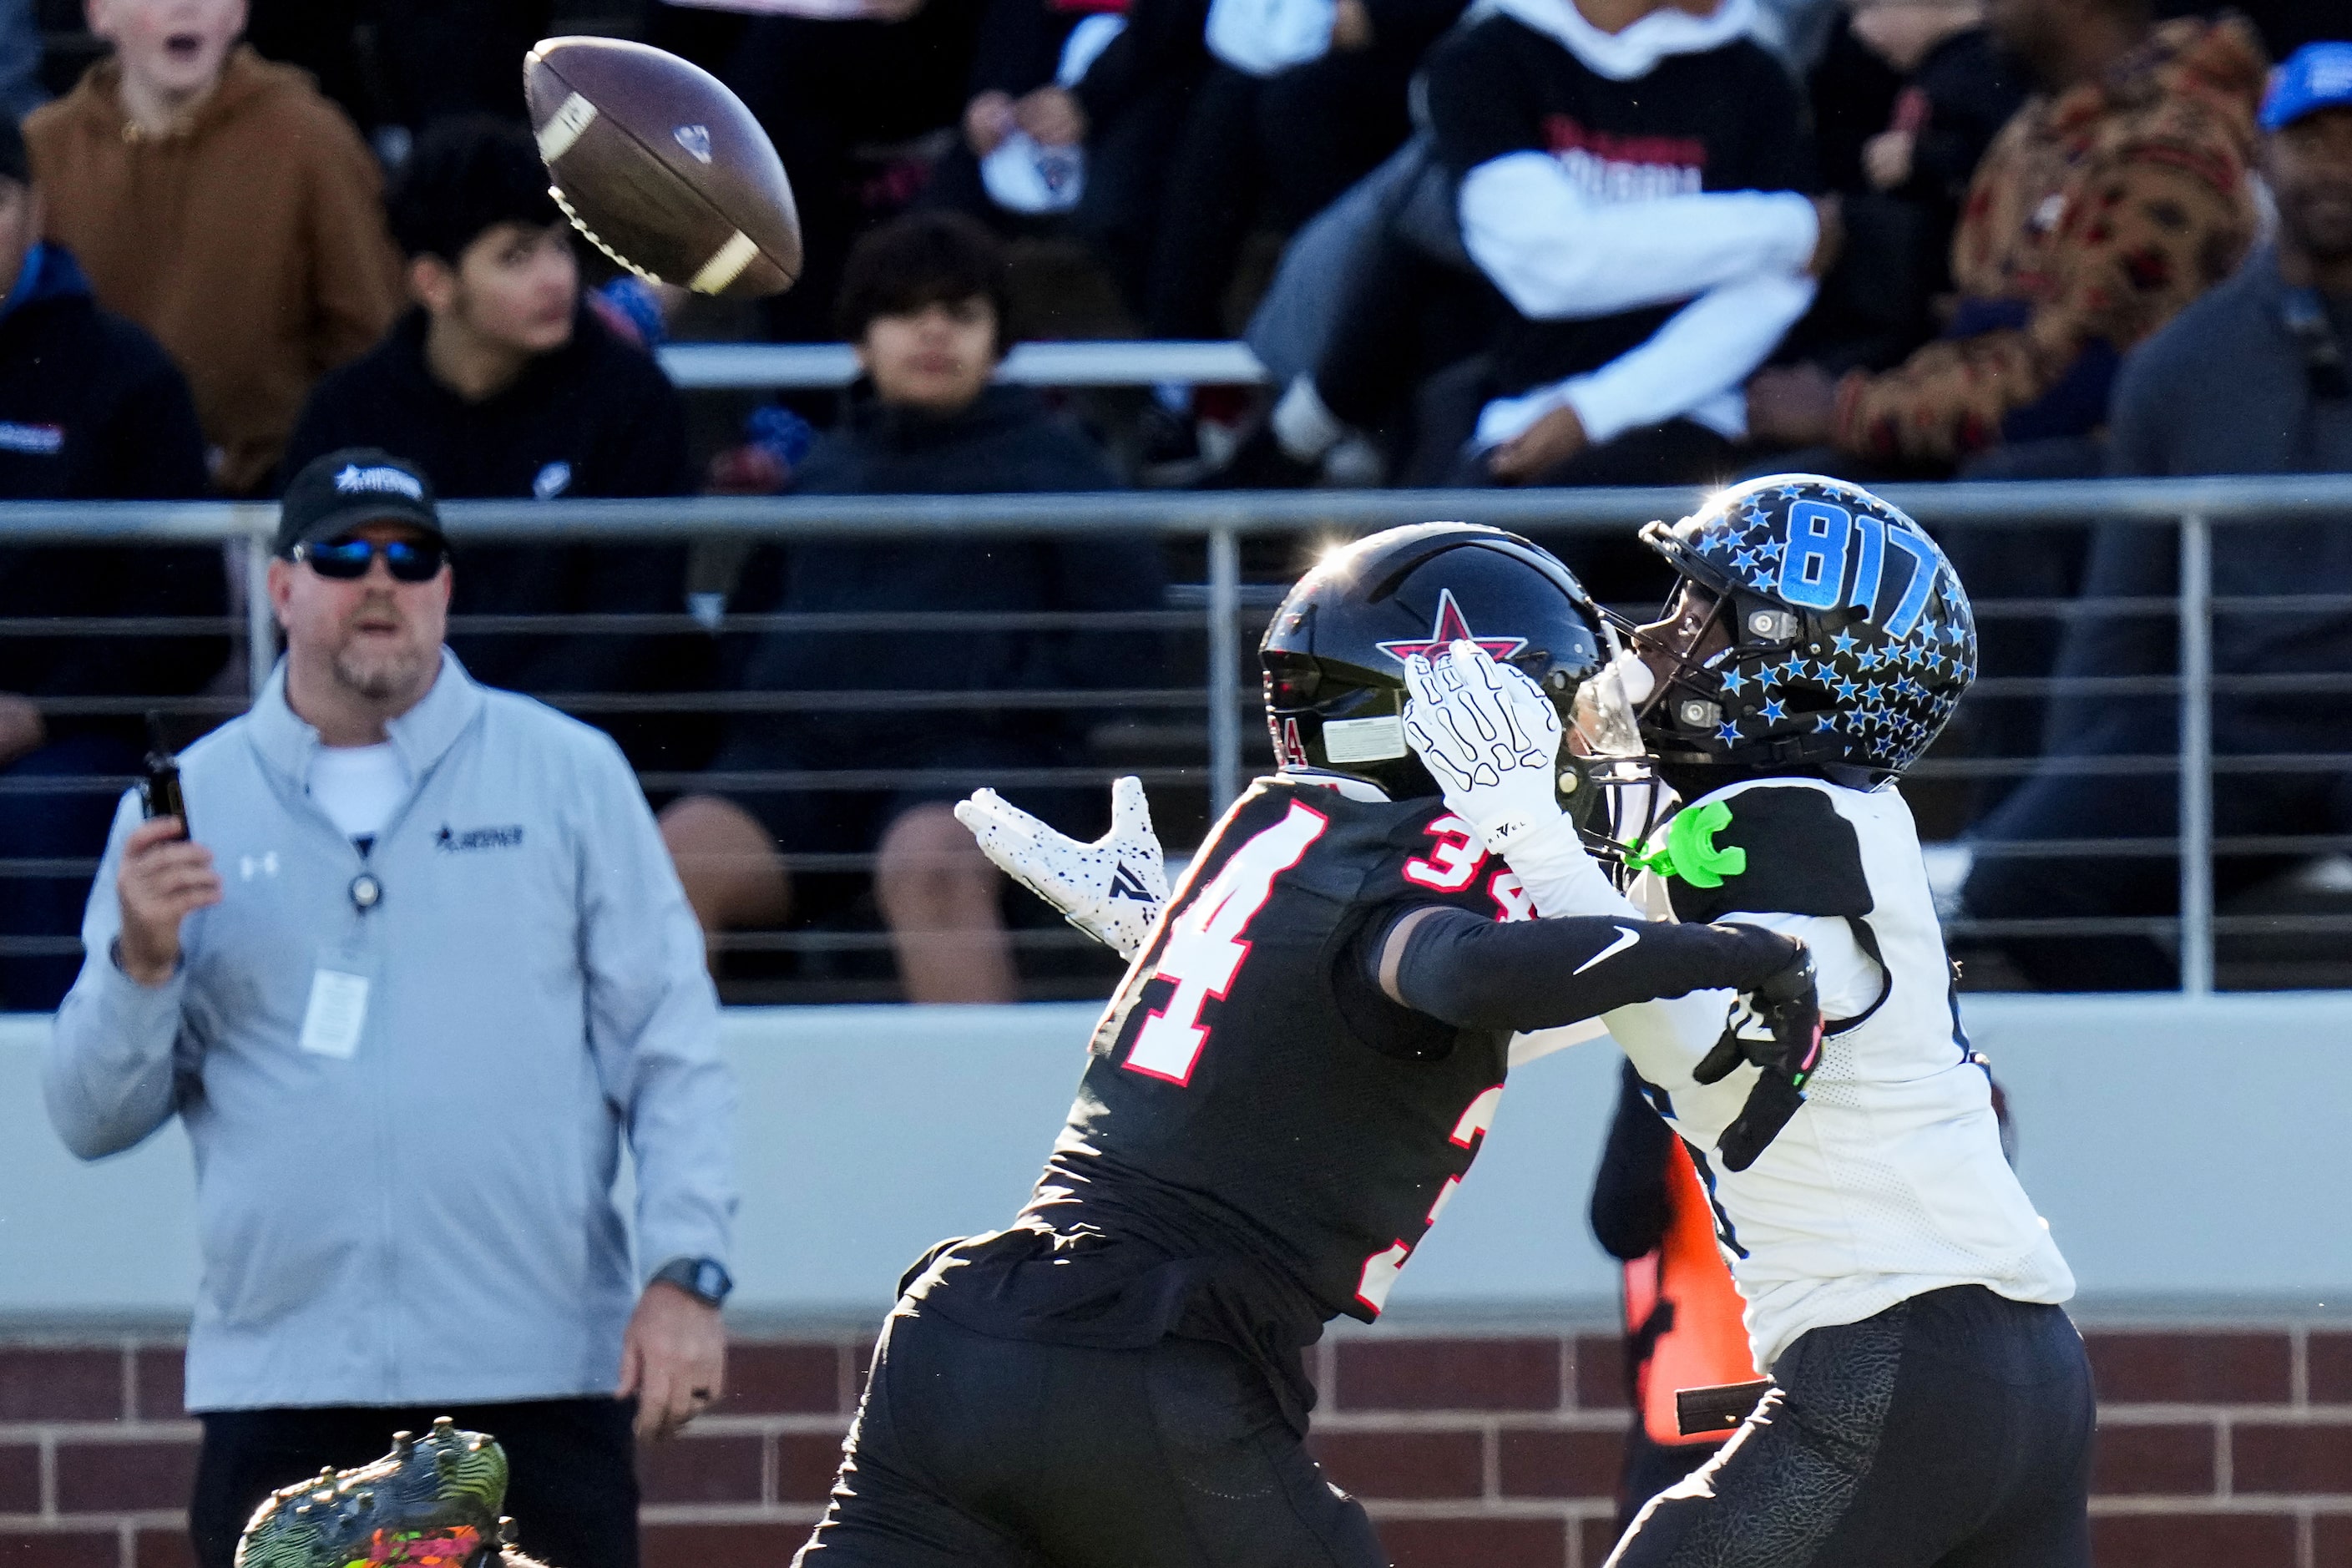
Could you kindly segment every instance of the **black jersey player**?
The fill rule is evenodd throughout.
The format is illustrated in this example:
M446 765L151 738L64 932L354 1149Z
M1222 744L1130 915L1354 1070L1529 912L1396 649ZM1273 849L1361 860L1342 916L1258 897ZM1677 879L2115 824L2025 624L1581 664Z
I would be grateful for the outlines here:
M1403 670L1409 658L1467 637L1539 683L1560 710L1605 660L1601 624L1572 576L1543 551L1496 530L1433 523L1389 531L1329 557L1291 592L1266 638L1267 706L1287 767L1252 787L1219 822L1167 902L1097 1028L1076 1102L1031 1201L1008 1229L944 1246L917 1264L886 1327L828 1511L799 1559L805 1568L875 1564L1161 1568L1324 1563L1375 1568L1387 1561L1360 1507L1326 1483L1301 1442L1312 1392L1299 1353L1339 1313L1370 1321L1470 1164L1501 1101L1511 1032L1569 1023L1627 1003L1716 987L1748 993L1791 1039L1818 1033L1803 944L1754 927L1531 917L1516 879L1444 802L1402 734Z

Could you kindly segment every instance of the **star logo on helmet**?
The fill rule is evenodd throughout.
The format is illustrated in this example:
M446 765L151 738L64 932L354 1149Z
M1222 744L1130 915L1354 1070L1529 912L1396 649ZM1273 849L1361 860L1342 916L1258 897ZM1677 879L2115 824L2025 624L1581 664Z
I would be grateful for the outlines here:
M1840 632L1832 639L1834 648L1838 653L1843 654L1850 651L1857 645L1857 639L1844 632Z
M1736 722L1727 721L1718 728L1716 738L1720 742L1727 743L1736 743L1741 737Z
M1785 708L1777 699L1763 703L1759 711L1759 717L1769 722L1778 722L1785 719Z
M1748 682L1748 678L1744 677L1735 668L1727 668L1720 677L1720 687L1725 693L1736 695L1742 690Z
M1428 639L1404 639L1382 642L1375 645L1401 664L1414 657L1433 659L1455 641L1471 641L1498 662L1515 657L1527 646L1525 637L1478 637L1474 634L1450 589L1441 590L1441 598L1434 623Z

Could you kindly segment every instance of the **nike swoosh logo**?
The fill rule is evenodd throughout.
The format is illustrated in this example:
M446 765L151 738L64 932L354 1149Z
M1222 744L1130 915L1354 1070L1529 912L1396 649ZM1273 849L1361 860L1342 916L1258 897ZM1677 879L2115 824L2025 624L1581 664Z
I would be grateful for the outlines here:
M1571 972L1571 975L1581 974L1605 960L1636 944L1640 939L1640 933L1635 930L1620 925L1616 928L1620 934L1614 942L1591 956Z

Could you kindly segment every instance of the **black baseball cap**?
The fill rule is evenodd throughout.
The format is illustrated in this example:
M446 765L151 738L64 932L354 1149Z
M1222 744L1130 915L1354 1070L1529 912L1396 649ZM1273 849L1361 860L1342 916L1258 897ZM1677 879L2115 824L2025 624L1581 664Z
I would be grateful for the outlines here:
M396 522L412 526L446 543L431 481L419 467L378 448L348 447L327 453L307 463L286 487L273 552L285 557L299 544L331 540L369 522Z

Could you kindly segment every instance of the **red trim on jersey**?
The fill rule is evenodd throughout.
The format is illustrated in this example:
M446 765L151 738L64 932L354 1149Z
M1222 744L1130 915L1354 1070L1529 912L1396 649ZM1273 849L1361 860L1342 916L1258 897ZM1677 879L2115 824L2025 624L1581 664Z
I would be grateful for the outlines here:
M1498 1083L1484 1090L1467 1106L1457 1122L1449 1141L1456 1146L1468 1149L1477 1138L1489 1131L1506 1085Z
M1516 873L1507 868L1496 873L1488 881L1487 891L1496 907L1498 921L1507 923L1537 918L1532 898Z
M1362 1282L1373 1263L1394 1253L1398 1255L1395 1266L1390 1272L1391 1286L1412 1254L1415 1247L1402 1238L1396 1238L1390 1247L1368 1257L1360 1276L1360 1287L1355 1299L1377 1316L1385 1310L1385 1293L1381 1300L1376 1301L1363 1293Z

